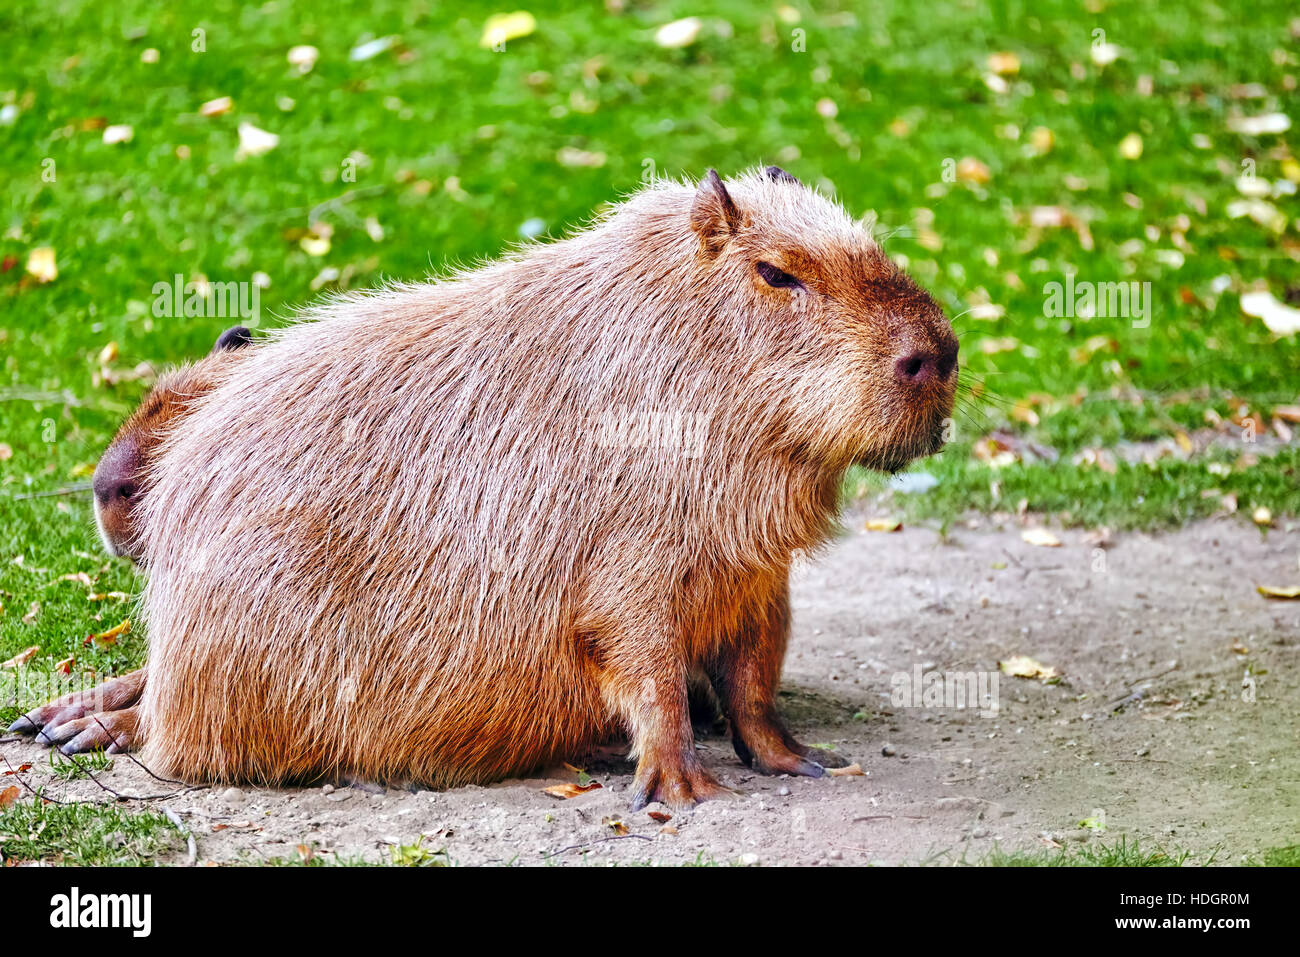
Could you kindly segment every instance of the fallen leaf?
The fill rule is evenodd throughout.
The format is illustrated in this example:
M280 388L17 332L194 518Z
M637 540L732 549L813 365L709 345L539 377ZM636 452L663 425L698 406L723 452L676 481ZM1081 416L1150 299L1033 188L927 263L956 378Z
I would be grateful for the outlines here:
M991 173L989 167L977 158L967 156L958 161L955 171L957 181L981 184L988 183L991 178Z
M1025 530L1021 534L1022 540L1032 545L1042 547L1060 547L1062 543L1054 534L1047 530L1042 528L1033 528Z
M375 57L396 45L400 38L396 36L386 36L364 42L356 46L350 51L349 60L355 62L363 62Z
M567 800L603 787L599 782L593 781L585 785L569 782L543 788L544 792L554 797Z
M629 828L624 822L617 818L607 817L602 818L602 824L610 828L617 835L622 836L629 833Z
M248 157L259 156L277 147L280 141L279 136L259 128L248 122L241 122L238 127L239 146L235 154L235 158L238 162Z
M990 55L988 59L988 68L994 73L1000 75L1014 75L1019 73L1021 64L1018 56L1012 52L997 52Z
M0 809L6 808L15 803L18 799L21 793L20 788L16 785L12 785L0 791Z
M70 674L72 669L75 665L75 657L71 656L62 660L55 665L55 669L66 676Z
M1300 405L1285 405L1275 407L1272 411L1273 417L1295 424L1300 424Z
M289 49L287 56L288 63L295 67L301 75L309 72L313 69L319 55L319 51L316 47L309 45L297 45Z
M0 664L0 668L11 669L15 669L20 667L32 659L39 651L39 646L30 646L9 659Z
M1265 507L1257 507L1252 513L1252 521L1257 525L1263 527L1268 527L1272 525L1273 519L1271 511Z
M1257 587L1258 593L1267 598L1286 600L1300 599L1300 586L1266 586L1262 585Z
M1004 661L999 661L998 666L1002 673L1009 676L1027 678L1035 678L1046 681L1059 677L1059 672L1054 668L1045 665L1030 657L1021 655L1012 657Z
M702 27L702 21L697 17L688 17L671 22L660 27L655 34L655 43L664 48L680 48L688 46L696 41Z
M672 815L661 811L648 811L648 816L653 820L661 824L666 823L672 819Z
M1246 314L1261 319L1269 330L1278 335L1290 335L1300 332L1300 310L1287 305L1278 300L1268 291L1242 293L1240 298L1242 311Z
M536 29L536 18L528 11L517 11L512 13L494 14L486 20L480 44L483 48L492 48L511 40L531 35Z
M1230 130L1244 135L1255 136L1270 134L1276 134L1286 132L1291 126L1290 118L1286 114L1275 112L1252 117L1235 117L1229 118L1227 125Z
M103 131L102 140L105 144L111 145L128 142L133 139L133 130L132 126L124 124L106 126Z
M223 96L206 102L200 105L198 112L201 116L208 117L218 116L230 112L233 108L234 104L233 99L229 96Z
M857 762L841 768L825 768L827 775L836 777L841 776L864 776L865 772Z
M1116 61L1122 54L1122 49L1117 45L1107 42L1100 42L1090 46L1090 59L1098 66L1104 67Z
M889 518L873 518L867 520L864 525L864 530L874 532L896 532L902 529L902 524L901 520Z
M54 280L58 275L54 249L50 247L38 247L31 250L27 259L25 268L27 273L33 276L39 283L48 283Z

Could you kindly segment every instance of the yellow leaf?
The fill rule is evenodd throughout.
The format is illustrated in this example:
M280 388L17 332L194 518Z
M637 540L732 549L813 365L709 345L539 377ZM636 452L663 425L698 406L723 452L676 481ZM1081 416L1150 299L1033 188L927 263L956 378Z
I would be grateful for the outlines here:
M1020 72L1020 60L1014 52L997 52L988 57L988 67L993 73L1001 75L1014 75Z
M536 28L535 16L526 11L517 11L512 13L494 14L486 21L479 45L484 48L498 47L510 40L521 38L530 35Z
M879 532L895 532L901 530L903 524L900 520L888 518L874 518L866 521L864 528L865 531Z
M1300 599L1300 586L1281 587L1279 586L1262 586L1257 586L1258 593L1268 598L1288 600L1293 599Z
M1044 681L1059 677L1059 673L1053 668L1042 664L1031 657L1020 655L998 662L999 669L1008 676L1028 678L1037 678Z
M37 247L30 251L25 267L28 274L32 275L38 282L47 283L57 278L58 274L54 249L50 247Z

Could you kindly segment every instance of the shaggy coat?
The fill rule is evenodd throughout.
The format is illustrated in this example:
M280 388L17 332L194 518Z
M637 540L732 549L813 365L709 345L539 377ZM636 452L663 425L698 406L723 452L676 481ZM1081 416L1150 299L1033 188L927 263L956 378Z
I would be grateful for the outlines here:
M232 367L161 445L138 516L150 574L143 601L150 635L149 678L139 706L145 761L158 773L205 781L275 782L345 777L446 786L497 779L576 755L619 728L628 732L639 763L633 801L687 804L722 792L696 758L687 711L688 675L701 668L717 690L741 757L762 771L819 775L831 758L800 746L782 727L773 704L789 629L787 582L792 553L822 544L832 528L843 474L852 462L889 470L936 449L955 385L956 342L942 313L837 205L776 170L747 173L726 186L713 173L696 187L663 181L640 191L584 232L445 279L341 298L311 311Z

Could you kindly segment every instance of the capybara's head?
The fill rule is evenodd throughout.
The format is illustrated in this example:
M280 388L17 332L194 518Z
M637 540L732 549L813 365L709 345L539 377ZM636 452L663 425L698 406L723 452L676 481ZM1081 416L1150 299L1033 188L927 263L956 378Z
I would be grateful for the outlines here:
M219 336L209 355L198 362L164 373L138 407L119 429L97 465L92 480L95 520L108 554L142 562L135 518L142 491L145 471L159 444L190 408L192 401L212 389L217 374L230 355L252 341L248 328L237 326L226 330Z
M698 186L691 210L691 224L700 241L700 256L740 288L743 308L754 310L760 328L771 328L786 341L789 361L775 373L789 377L786 408L790 435L802 436L806 452L837 464L855 463L890 472L939 449L953 405L957 375L958 342L941 307L883 252L866 230L837 204L775 166L727 185L712 170Z

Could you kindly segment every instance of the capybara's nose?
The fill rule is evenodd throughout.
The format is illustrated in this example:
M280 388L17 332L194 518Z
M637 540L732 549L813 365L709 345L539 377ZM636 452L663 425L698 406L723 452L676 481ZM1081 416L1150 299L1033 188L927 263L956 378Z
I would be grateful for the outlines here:
M117 502L128 503L139 489L139 473L143 462L137 445L132 439L122 439L111 445L97 464L92 481L92 487L96 498L102 506L109 506Z
M897 380L904 385L911 387L920 386L934 379L944 380L948 377L956 366L958 351L958 343L955 337L949 336L937 343L915 348L906 349L895 362L895 375Z

